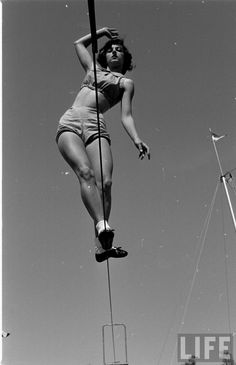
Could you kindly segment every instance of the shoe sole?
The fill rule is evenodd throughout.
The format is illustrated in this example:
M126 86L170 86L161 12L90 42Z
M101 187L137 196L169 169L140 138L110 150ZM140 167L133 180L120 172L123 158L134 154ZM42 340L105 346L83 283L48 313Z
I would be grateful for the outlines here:
M116 249L111 249L99 254L95 254L96 261L100 263L101 262L105 261L110 258L123 258L127 256L128 254L128 252L124 250Z
M95 254L95 257L96 261L100 263L107 260L109 257L108 253L106 251L100 254Z

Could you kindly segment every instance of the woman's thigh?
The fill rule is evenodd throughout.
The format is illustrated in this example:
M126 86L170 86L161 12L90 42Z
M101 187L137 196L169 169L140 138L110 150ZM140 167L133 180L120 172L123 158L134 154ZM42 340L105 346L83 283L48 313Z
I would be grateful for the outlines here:
M75 172L79 172L81 170L85 167L91 167L90 161L85 147L83 142L79 136L72 132L66 131L61 134L58 140L58 147L62 155L67 162L72 168Z
M106 180L110 180L111 182L113 167L113 161L112 154L109 142L106 138L101 138L101 150L102 160L103 178ZM95 177L97 181L101 181L101 166L100 159L99 144L99 140L98 138L93 141L93 142L86 146L87 153L89 158L92 165L93 170L95 174Z

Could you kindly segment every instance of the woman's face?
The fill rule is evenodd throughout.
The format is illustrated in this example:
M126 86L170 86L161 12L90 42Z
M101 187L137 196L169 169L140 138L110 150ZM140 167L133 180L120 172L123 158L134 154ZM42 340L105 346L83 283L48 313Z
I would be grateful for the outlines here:
M113 68L114 70L116 69L121 71L123 69L124 59L124 51L122 45L116 44L114 44L110 46L106 52L106 58L108 67L112 70Z

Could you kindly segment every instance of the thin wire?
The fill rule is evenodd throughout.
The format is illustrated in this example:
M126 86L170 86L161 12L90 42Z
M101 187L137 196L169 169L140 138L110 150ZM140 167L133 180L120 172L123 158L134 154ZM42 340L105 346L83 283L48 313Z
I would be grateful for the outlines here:
M182 326L184 325L185 319L189 305L192 293L198 271L199 265L203 250L204 250L206 237L214 205L219 185L219 182L218 182L215 190L209 210L206 218L204 224L199 240L201 244L194 272L185 304L181 321L178 329L178 333L180 333ZM176 340L170 364L172 365L175 353L176 353L177 346L177 342ZM201 238L202 238L202 242L201 242Z
M170 334L173 328L172 325L176 317L178 306L176 306L173 317L170 322L170 324L164 340L162 344L158 360L157 361L157 365L160 365L161 360L163 356L167 343L170 336Z

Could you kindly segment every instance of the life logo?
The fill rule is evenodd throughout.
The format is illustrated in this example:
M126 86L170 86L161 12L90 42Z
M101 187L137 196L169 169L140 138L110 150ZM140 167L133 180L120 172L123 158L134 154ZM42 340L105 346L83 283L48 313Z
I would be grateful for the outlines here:
M179 362L188 360L192 357L194 357L196 361L205 362L217 362L221 361L224 353L229 353L233 355L233 334L202 334L178 334L178 360Z

